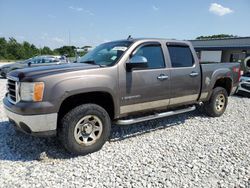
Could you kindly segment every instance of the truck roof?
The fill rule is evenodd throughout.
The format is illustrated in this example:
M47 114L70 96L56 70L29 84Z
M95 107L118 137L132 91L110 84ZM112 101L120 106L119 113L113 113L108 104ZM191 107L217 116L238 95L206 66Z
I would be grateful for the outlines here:
M136 42L141 41L147 42L147 41L151 42L149 41L165 42L181 43L184 44L182 43L189 45L191 44L189 41L183 40L170 39L158 38L132 38L130 39L126 39L113 41L113 42L126 41Z

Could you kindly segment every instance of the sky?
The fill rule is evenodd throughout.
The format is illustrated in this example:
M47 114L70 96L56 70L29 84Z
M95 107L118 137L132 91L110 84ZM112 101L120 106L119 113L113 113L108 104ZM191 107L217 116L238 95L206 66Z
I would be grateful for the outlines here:
M250 36L250 26L249 22L250 14L250 0L149 0L58 0L0 0L0 37L14 37L20 42L27 41L40 47L47 46L55 48L65 45L74 45L80 47L87 45L95 46L101 43L113 40L124 39L130 35L134 38L148 37L186 40L195 38L201 35L208 35L226 33L241 36Z

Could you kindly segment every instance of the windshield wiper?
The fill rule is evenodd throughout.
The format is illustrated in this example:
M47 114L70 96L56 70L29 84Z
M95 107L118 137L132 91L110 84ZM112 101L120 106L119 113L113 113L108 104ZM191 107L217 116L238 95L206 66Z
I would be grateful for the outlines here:
M88 61L83 61L79 63L84 63L89 64L96 65L95 61L91 60L86 60Z

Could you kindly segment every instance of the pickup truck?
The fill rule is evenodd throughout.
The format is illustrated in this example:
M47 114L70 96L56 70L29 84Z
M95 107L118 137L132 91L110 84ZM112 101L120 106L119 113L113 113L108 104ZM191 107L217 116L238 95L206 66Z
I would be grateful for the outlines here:
M111 125L127 125L195 110L198 105L202 106L210 117L218 117L223 114L227 106L229 95L235 92L239 81L240 73L240 67L239 63L207 64L200 64L195 51L190 42L164 39L131 39L115 41L102 44L91 51L81 58L78 63L17 70L9 73L7 83L7 93L3 101L6 113L14 127L28 134L40 136L58 136L64 146L69 152L80 155L84 155L99 150L108 139L111 131Z

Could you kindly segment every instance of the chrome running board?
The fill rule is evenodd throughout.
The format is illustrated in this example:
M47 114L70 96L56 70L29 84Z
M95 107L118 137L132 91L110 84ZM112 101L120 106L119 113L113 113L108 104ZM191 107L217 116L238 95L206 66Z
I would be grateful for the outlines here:
M142 117L131 119L118 120L114 122L115 124L120 125L126 125L133 124L146 121L156 119L170 116L179 114L188 112L193 111L197 108L194 106L192 106L187 108L174 111L171 111L159 113L156 114L143 117Z

